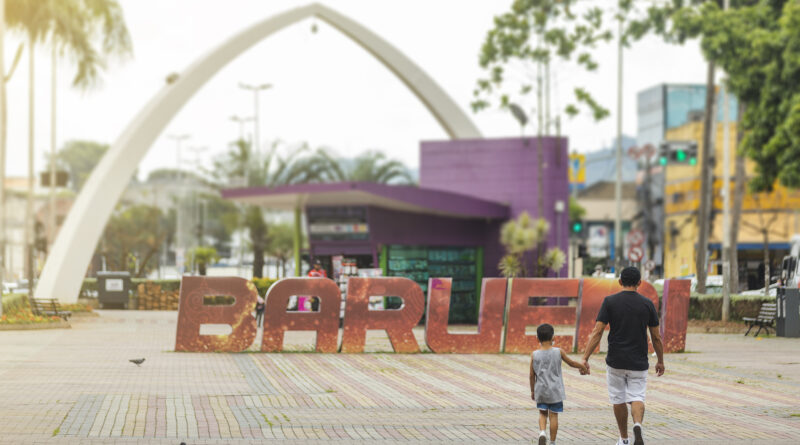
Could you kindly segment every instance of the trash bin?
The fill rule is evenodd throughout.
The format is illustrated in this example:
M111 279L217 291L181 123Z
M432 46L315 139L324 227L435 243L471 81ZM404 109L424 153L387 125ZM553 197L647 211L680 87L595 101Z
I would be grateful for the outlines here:
M129 272L122 271L122 272L97 272L98 302L101 308L105 309L110 307L127 309L129 301L129 292L131 288L131 278Z
M777 300L776 329L776 335L782 337L791 337L796 338L800 337L800 289L796 288L783 288L778 291Z

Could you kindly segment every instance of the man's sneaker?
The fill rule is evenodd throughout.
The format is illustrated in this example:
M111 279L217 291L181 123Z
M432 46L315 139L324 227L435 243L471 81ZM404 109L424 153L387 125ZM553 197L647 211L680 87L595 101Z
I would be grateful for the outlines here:
M628 445L630 444L629 439L618 439L617 445Z
M547 439L546 434L543 433L539 435L538 444L539 445L547 445Z
M641 425L636 425L633 427L634 439L633 445L644 445L644 441L642 435L642 429Z

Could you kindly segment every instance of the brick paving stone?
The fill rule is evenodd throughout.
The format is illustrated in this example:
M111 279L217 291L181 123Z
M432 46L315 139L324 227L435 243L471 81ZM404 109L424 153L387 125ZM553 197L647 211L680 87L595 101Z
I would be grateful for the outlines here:
M174 444L241 444L277 440L287 443L529 443L537 434L537 412L527 389L528 356L506 354L482 355L392 354L384 333L369 331L365 354L324 355L305 352L277 354L248 353L230 354L173 353L177 316L171 312L101 311L101 317L74 323L72 330L0 331L0 444ZM650 378L645 433L649 444L699 443L703 445L800 444L800 339L745 338L740 335L688 334L688 353L667 355L667 376ZM592 376L582 377L565 366L564 378L567 390L564 413L560 417L559 444L614 444L617 434L606 393L603 355L592 358ZM308 351L313 333L287 334L287 350ZM146 357L141 368L129 364L128 358ZM414 331L423 346L423 330Z

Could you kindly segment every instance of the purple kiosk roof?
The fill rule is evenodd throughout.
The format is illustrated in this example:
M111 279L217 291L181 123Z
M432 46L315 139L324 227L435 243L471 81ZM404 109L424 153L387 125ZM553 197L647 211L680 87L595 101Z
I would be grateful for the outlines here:
M259 205L267 208L292 210L299 205L303 207L316 206L372 206L401 211L464 218L508 219L510 211L508 205L456 193L409 186L390 185L362 182L345 182L341 183L306 184L271 187L259 187L228 189L222 191L222 197L244 203Z

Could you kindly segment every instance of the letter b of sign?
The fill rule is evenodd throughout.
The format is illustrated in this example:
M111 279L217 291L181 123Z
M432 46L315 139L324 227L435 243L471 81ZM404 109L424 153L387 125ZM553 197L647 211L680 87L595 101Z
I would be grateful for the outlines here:
M198 352L214 351L237 352L247 349L254 341L257 331L255 319L252 315L257 301L257 291L253 283L245 279L237 277L205 277L185 276L181 280L179 311L175 351ZM210 335L200 335L201 324L229 324L233 330L228 336ZM204 296L232 296L235 300L234 304L226 306L204 306Z

